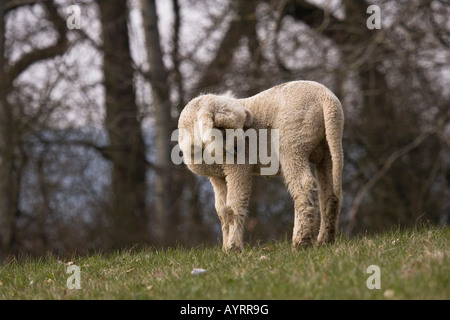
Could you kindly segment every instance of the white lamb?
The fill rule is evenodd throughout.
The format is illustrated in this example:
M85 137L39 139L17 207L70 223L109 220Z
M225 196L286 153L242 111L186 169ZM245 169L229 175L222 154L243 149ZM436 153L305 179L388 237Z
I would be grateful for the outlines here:
M295 202L295 217L293 235L293 246L310 245L317 239L319 244L334 242L336 233L341 200L341 180L343 164L342 140L344 117L341 103L331 91L321 84L311 81L293 81L276 86L249 98L237 99L228 94L224 95L205 94L195 98L187 104L180 115L178 126L180 130L179 143L182 153L192 157L195 147L203 150L211 143L218 143L212 137L215 128L224 132L228 129L254 129L259 133L263 129L277 129L279 136L279 155L280 171ZM223 237L223 251L232 249L241 250L243 246L243 234L251 188L253 174L259 174L263 165L247 161L243 164L231 163L198 163L185 159L189 169L195 173L209 177L215 192L215 207L221 222ZM310 161L315 165L319 188L309 166ZM194 137L195 131L199 132L199 140Z

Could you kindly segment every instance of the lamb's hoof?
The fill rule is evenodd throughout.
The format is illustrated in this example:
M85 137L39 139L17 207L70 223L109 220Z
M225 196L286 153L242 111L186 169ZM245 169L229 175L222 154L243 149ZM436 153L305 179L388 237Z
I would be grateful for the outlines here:
M292 244L293 248L299 248L310 247L314 244L314 240L311 238L303 238L305 239L295 240L294 240Z
M317 241L320 246L332 244L335 242L335 234L330 232L330 233L319 234Z
M243 248L243 246L241 245L232 244L225 247L224 246L222 250L226 253L233 253L240 254L242 252Z

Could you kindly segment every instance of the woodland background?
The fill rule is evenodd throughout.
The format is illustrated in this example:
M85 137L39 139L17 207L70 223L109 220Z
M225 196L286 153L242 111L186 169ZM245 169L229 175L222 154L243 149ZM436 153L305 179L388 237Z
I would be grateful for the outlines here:
M220 238L220 224L214 209L212 188L206 178L193 175L182 165L174 165L169 156L176 142L170 140L180 112L190 99L203 92L221 93L231 89L239 98L249 96L283 82L301 79L318 81L329 87L342 100L346 118L344 137L345 164L343 178L344 199L340 222L341 232L350 236L398 227L413 227L421 224L450 225L450 2L446 0L379 1L343 0L244 0L122 0L0 0L0 255L26 253L41 255L49 250L60 253L97 249L108 250L140 244L161 247L180 245L217 244ZM246 240L252 242L290 238L293 225L293 203L281 179L255 177L246 231ZM372 3L380 7L381 29L367 29L368 8ZM80 29L70 29L67 22L73 12L67 8L75 4L80 10Z

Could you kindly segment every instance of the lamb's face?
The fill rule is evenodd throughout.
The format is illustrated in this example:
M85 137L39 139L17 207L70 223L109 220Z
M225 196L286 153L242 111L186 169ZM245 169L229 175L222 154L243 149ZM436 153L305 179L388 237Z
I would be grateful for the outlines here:
M251 112L240 104L238 100L232 97L226 96L207 95L200 100L197 115L197 125L200 131L200 136L203 142L210 141L211 137L211 130L214 128L222 130L229 129L242 129L250 127L253 120L253 116Z
M220 97L213 103L214 117L214 127L220 128L231 129L243 129L247 118L246 109L235 100L225 97Z
M194 99L188 103L181 113L178 124L179 132L179 146L184 155L190 154L192 156L197 150L201 150L211 143L222 143L225 136L219 141L217 134L221 132L224 134L226 129L244 129L249 128L252 124L253 116L250 110L241 105L237 99L229 96L204 95ZM211 144L210 148L215 147ZM219 132L214 129L219 129Z

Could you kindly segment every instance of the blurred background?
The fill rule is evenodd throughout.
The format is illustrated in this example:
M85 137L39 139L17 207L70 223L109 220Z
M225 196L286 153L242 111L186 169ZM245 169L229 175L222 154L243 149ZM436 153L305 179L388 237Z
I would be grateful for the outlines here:
M342 101L346 118L344 137L343 205L340 218L340 232L350 236L424 224L449 225L450 218L450 2L445 0L379 1L345 0L111 0L0 0L0 235L2 255L24 253L40 255L50 250L60 254L90 250L110 250L139 244L164 247L180 244L185 246L218 244L221 238L220 223L214 208L212 187L206 178L193 175L183 165L173 165L170 156L176 142L171 139L180 112L190 99L201 93L233 91L237 97L246 97L283 82L302 79L319 81L329 87ZM291 238L294 215L293 203L281 179L255 177L245 236L250 243ZM374 4L379 7L379 15L368 7Z

